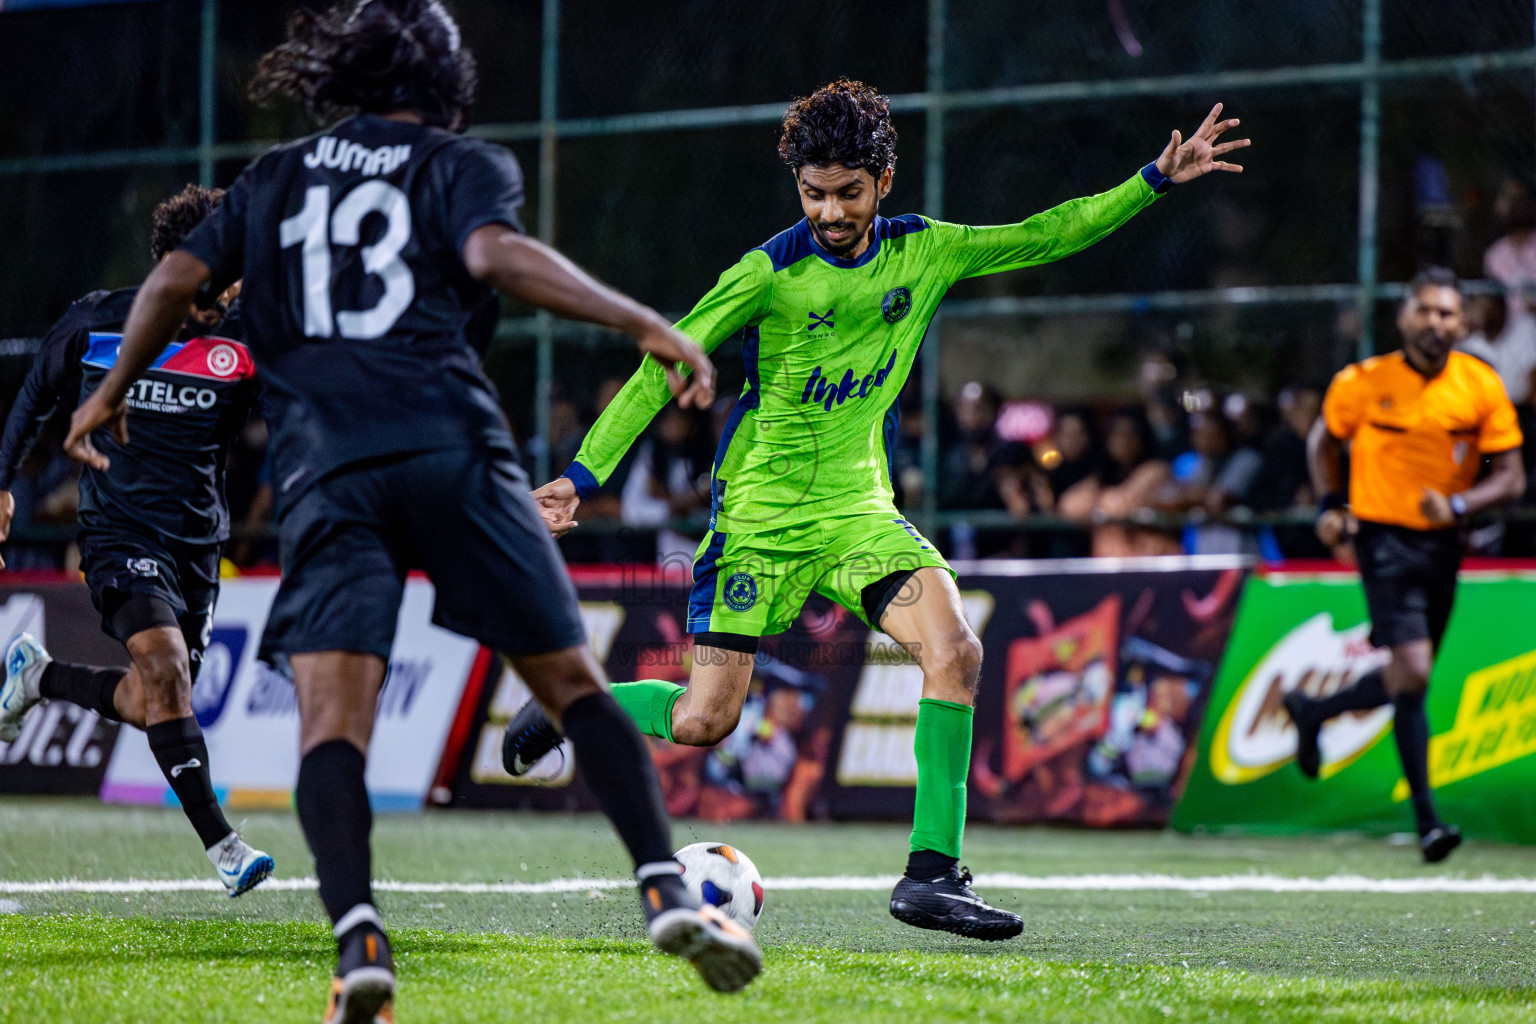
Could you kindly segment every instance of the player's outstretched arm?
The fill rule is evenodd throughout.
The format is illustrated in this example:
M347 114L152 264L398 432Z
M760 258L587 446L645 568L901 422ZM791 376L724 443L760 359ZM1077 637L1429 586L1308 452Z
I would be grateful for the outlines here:
M117 360L98 388L74 412L65 445L67 455L100 471L109 469L109 460L91 443L90 433L103 426L109 426L120 445L128 442L126 397L131 386L175 338L193 305L196 295L211 276L209 267L196 257L179 250L164 256L136 295L125 326Z
M654 357L665 371L669 388L682 407L707 408L714 400L714 367L702 348L650 308L597 281L551 247L495 223L474 230L465 241L462 257L471 276L505 294L564 317L596 323L633 336L642 351ZM675 366L683 362L694 372L686 379Z
M1219 158L1251 144L1249 139L1220 142L1220 136L1240 123L1235 119L1216 121L1223 107L1218 103L1187 142L1176 129L1160 156L1129 180L1105 192L1064 202L1016 224L979 227L930 222L949 259L949 273L953 280L1023 268L1059 260L1089 247L1121 227L1174 183L1185 182L1215 170L1239 172L1243 168Z

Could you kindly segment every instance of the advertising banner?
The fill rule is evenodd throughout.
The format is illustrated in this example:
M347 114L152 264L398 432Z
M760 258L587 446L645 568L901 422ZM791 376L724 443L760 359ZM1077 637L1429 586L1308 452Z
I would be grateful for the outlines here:
M256 659L260 637L278 582L275 577L225 580L215 611L211 641L194 692L194 708L208 745L211 772L222 802L231 807L289 806L299 763L297 705L291 681ZM430 621L434 591L429 581L412 578L406 584L394 649L381 695L366 779L375 808L402 811L421 807L437 774L441 753L472 671L483 663L477 643L433 626ZM125 728L114 751L100 795L109 802L176 803L142 733Z
M1165 824L1193 757L1190 747L1232 619L1246 570L1237 559L979 563L957 567L964 610L986 651L977 706L970 787L972 819L1006 821L1070 821L1096 825ZM813 597L789 633L763 640L740 724L713 749L650 741L671 814L709 819L904 818L912 812L916 774L913 741L923 671L894 640L820 597ZM612 680L657 679L686 683L695 656L685 623L688 580L665 578L644 569L577 574L582 611L596 651ZM515 673L507 669L483 694L461 752L451 802L464 807L592 808L568 745L523 779L510 779L499 766L503 726L530 695Z
M1319 781L1307 780L1294 765L1296 733L1281 703L1282 694L1298 687L1315 696L1331 694L1387 660L1386 652L1371 648L1363 593L1354 573L1270 574L1249 582L1197 744L1200 758L1172 822L1177 829L1272 832L1353 829L1376 833L1411 831L1414 821L1393 738L1391 706L1337 717L1320 734L1322 765ZM1473 837L1525 843L1536 842L1536 629L1536 573L1464 570L1454 614L1432 674L1426 709L1431 724L1430 773L1440 815Z
M70 703L52 702L29 713L15 742L0 745L0 793L90 795L99 791L120 727ZM24 630L39 638L57 659L97 665L127 665L127 656L122 646L101 631L100 617L91 604L87 589L77 582L51 581L28 585L23 574L11 574L0 588L0 644Z

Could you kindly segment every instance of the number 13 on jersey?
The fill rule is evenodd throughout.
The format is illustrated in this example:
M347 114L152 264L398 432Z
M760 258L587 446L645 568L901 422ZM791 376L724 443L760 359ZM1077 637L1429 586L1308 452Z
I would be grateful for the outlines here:
M406 195L394 185L376 179L364 182L350 192L332 212L330 186L318 185L307 188L303 207L297 214L279 223L281 248L302 245L304 332L307 337L340 337L362 340L379 338L390 330L415 297L415 282L409 267L399 256L412 235L411 213ZM380 213L388 220L383 236L361 250L363 272L380 277L385 291L373 308L363 311L344 310L333 313L332 246L355 247L361 243L361 224L369 213Z

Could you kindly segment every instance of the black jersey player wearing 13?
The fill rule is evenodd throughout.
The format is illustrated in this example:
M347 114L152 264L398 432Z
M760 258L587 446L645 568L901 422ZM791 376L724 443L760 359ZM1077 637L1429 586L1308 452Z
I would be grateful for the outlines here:
M252 94L296 96L317 117L358 110L316 136L274 149L242 172L220 209L149 277L132 308L118 365L75 416L68 444L73 455L98 466L108 461L91 443L97 427L125 430L127 388L173 335L176 319L194 297L242 277L245 338L262 367L284 575L261 643L266 657L290 663L299 705L301 759L295 801L339 948L327 1022L362 1024L390 1018L396 986L389 945L371 892L366 756L406 573L423 569L436 586L435 622L504 653L572 741L591 789L633 856L651 938L661 950L688 958L716 990L739 990L759 972L762 957L748 932L690 896L682 885L653 763L637 729L607 692L581 625L573 587L533 501L495 392L479 367L496 292L627 333L664 365L685 405L712 401L713 368L699 347L651 310L607 288L520 231L522 176L507 150L462 135L476 76L457 26L439 3L422 0L365 0L323 13L301 9L289 24L289 39L262 60ZM685 388L676 362L694 369Z
M96 439L114 462L110 471L86 467L79 480L80 563L105 632L124 643L133 661L129 670L54 662L38 639L24 633L11 639L6 651L5 682L0 691L0 740L16 739L27 711L42 699L63 699L146 731L149 747L231 896L239 896L270 876L274 862L231 828L220 810L211 778L207 746L194 714L191 693L210 634L222 546L230 534L223 471L230 440L243 426L255 395L252 361L241 342L214 335L230 296L211 312L195 313L179 325L181 338L136 382L128 400L137 413L135 439L121 443L103 434ZM10 488L16 472L51 416L96 391L114 363L134 289L92 293L73 305L46 335L0 439L0 541L8 535L15 506ZM152 257L160 261L217 205L223 192L191 185L156 208Z

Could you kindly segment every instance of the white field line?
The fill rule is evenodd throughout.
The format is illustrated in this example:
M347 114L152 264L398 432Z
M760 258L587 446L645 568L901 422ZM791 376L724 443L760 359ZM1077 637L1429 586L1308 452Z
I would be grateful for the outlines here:
M1393 894L1536 894L1536 878L1469 878L1433 877L1383 879L1341 874L1320 878L1299 878L1255 874L1187 877L1161 874L1033 875L994 873L976 875L975 884L983 890L1076 891L1155 891L1205 893L1226 892ZM530 895L632 888L634 884L630 879L575 879L529 882L465 883L442 882L376 881L373 886L379 891L421 894ZM20 882L0 881L0 894L128 894L194 891L224 891L221 883L213 879L107 880L65 880ZM764 886L770 891L879 891L891 889L897 876L834 876L765 879ZM260 886L264 891L308 891L317 888L315 878L271 878Z

